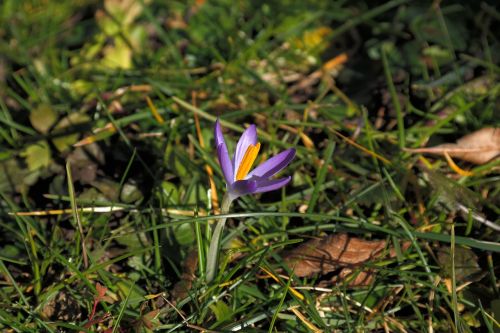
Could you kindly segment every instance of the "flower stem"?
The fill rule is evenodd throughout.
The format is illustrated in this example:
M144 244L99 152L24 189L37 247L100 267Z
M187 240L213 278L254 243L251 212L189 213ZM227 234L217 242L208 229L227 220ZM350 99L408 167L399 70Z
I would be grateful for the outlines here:
M213 232L207 256L206 277L207 284L213 281L216 275L218 266L218 261L220 242L221 235L225 225L227 218L222 216L218 221ZM227 192L223 198L221 209L221 214L227 214L231 205L233 199Z

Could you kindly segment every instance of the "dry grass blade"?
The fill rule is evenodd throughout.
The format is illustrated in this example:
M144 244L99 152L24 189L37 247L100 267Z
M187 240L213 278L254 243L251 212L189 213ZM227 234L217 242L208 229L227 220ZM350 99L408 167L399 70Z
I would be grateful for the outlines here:
M458 174L462 176L471 176L475 173L465 170L461 169L458 165L456 165L452 158L450 156L446 150L444 153L444 155L445 157L449 166L453 170Z
M391 164L391 162L386 158L370 150L359 144L353 140L345 136L339 132L335 130L332 130L336 135L340 137L345 141L355 147L372 156L387 164Z
M156 107L152 101L149 97L150 96L146 96L146 101L156 121L160 124L164 124L165 122L165 121L158 111Z
M318 328L301 313L297 308L298 307L292 307L288 310L291 310L302 322L302 323L312 331L315 333L319 333L324 332Z
M454 144L442 144L434 147L410 149L409 147L404 150L413 153L425 153L441 155L445 155L445 153L454 158L456 158L476 164L482 164L486 163L500 155L500 129L498 128L489 127L478 130L461 138Z
M280 279L277 277L271 272L265 268L261 266L259 267L270 277L274 280L279 283L281 283ZM293 294L298 298L302 300L306 299L305 298L302 294L292 287L288 287L289 291Z
M80 232L82 251L82 255L85 269L89 267L87 251L85 241L85 235L78 210L73 183L71 171L71 167L69 161L66 164L66 171L68 180L68 190L70 198L71 205L71 209L73 214L73 217L76 222L78 227L78 231Z

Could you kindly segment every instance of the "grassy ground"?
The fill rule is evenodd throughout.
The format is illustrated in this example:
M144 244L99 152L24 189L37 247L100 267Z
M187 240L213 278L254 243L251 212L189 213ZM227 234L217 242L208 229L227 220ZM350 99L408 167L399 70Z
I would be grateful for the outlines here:
M3 0L0 4L0 327L4 332L135 332L227 331L270 332L498 332L500 316L499 267L500 180L498 159L477 165L455 158L456 168L443 157L410 153L403 149L449 143L481 128L499 126L499 13L492 2L367 1L111 1ZM218 115L222 120L231 151L245 126L256 123L262 145L260 161L293 146L298 155L282 173L294 177L283 190L240 198L233 206L224 234L219 273L213 283L204 283L204 269L214 211L226 190L213 145L213 124ZM339 270L297 278L281 258L307 240L341 233L364 240L384 241L384 252L394 254L370 259L353 268L354 274L371 271L367 285L353 285L350 279L338 279Z

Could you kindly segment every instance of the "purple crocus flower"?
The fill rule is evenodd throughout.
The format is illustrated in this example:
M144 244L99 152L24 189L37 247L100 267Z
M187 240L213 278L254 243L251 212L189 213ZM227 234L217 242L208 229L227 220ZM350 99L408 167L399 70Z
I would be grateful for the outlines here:
M227 186L227 193L230 201L247 194L259 193L266 192L278 189L284 186L291 180L290 176L278 179L270 179L276 174L287 166L293 159L295 155L295 148L288 149L269 159L264 162L251 171L250 170L258 154L260 148L260 144L257 140L257 135L256 126L252 125L246 129L238 141L234 155L232 159L229 156L228 150L223 136L219 119L216 120L215 127L215 141L218 157Z
M227 186L227 191L222 201L221 210L222 214L227 214L233 200L243 195L270 191L278 189L286 185L291 180L290 176L278 179L270 179L276 174L288 165L293 159L295 155L295 149L288 149L269 159L251 171L250 170L258 154L261 145L257 141L257 135L256 126L252 125L244 131L237 144L236 150L232 159L229 156L228 150L223 136L219 119L217 119L215 126L215 141L219 160ZM218 221L213 231L207 256L205 280L209 283L213 281L217 273L218 259L221 235L227 218L223 215Z

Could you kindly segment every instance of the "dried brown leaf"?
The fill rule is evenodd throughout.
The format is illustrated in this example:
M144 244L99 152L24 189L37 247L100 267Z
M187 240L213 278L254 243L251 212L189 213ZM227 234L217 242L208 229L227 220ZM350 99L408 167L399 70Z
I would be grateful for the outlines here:
M450 277L454 275L457 282L461 283L472 280L482 272L481 268L478 263L479 260L476 254L470 249L458 246L454 250L452 260L452 254L449 247L442 247L437 250L437 260L442 269L442 274L446 277Z
M189 252L182 265L182 272L180 280L175 284L173 289L171 293L173 300L177 300L182 299L188 296L189 290L191 289L193 282L196 278L196 270L198 266L198 254L196 249L194 249Z
M338 234L330 235L320 239L314 239L302 244L285 255L284 260L287 265L292 268L296 276L301 277L308 277L317 274L326 274L342 267L360 264L371 259L379 253L386 247L386 240L367 241L359 238L351 237L344 233Z
M310 277L317 274L323 275L333 272L338 269L341 269L340 273L335 279L335 281L343 280L350 277L353 277L352 281L348 281L350 286L366 285L372 280L374 272L372 269L356 273L354 268L358 267L367 262L383 255L387 245L385 240L373 240L371 241L349 236L344 233L325 236L320 239L313 239L301 245L284 255L284 261L293 271L296 276L301 277ZM388 252L389 257L394 257L396 252L391 248ZM401 246L404 251L409 247L410 243L406 242Z
M157 317L160 312L159 308L155 310L153 310L147 313L141 317L142 322L145 327L150 330L154 329L155 325L152 321Z
M343 268L337 277L332 281L347 281L349 287L358 286L367 286L371 284L374 278L375 274L375 270L371 269L364 271L356 271L350 268Z
M491 127L489 128L484 128L469 134L461 138L454 144L447 143L432 147L412 149L408 148L404 151L415 153L425 153L443 155L446 153L453 158L457 158L466 161L477 164L484 164L500 155L500 129Z
M81 319L81 315L83 311L80 306L77 300L69 293L64 290L60 291L44 305L42 309L41 314L44 318L51 320L56 320L69 322L70 321L77 321Z

